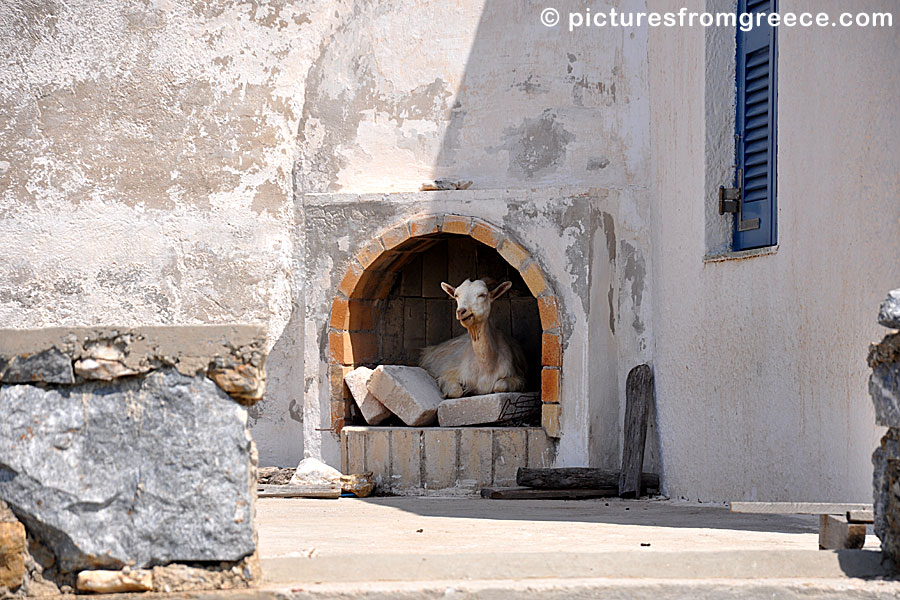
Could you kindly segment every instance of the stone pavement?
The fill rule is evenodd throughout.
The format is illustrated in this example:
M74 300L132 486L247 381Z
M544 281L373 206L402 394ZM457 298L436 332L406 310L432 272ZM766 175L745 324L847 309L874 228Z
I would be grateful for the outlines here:
M691 505L659 500L504 501L463 498L395 497L339 500L261 499L256 507L260 549L264 578L257 597L334 598L442 597L487 598L675 597L753 598L757 597L894 598L900 596L900 582L890 578L882 565L877 538L868 536L864 551L819 551L816 517L732 514L722 506Z

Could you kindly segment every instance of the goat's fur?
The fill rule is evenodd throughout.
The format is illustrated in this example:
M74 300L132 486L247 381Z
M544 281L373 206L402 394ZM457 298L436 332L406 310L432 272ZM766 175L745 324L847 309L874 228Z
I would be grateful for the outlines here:
M504 333L492 325L489 319L491 303L508 290L512 284L507 281L490 290L483 280L467 280L455 288L446 283L441 284L443 290L457 301L456 317L467 333L423 350L420 363L437 381L445 398L456 398L469 394L523 391L526 385L526 361L521 347Z

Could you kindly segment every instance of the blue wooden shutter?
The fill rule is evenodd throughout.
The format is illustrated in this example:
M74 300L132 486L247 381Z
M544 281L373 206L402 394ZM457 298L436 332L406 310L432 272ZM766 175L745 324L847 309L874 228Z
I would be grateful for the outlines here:
M777 241L776 212L776 30L765 21L759 26L745 32L738 28L736 67L737 91L736 137L737 167L734 186L742 188L741 211L735 216L734 251L774 245ZM738 0L738 13L754 14L754 26L757 13L776 12L776 0Z

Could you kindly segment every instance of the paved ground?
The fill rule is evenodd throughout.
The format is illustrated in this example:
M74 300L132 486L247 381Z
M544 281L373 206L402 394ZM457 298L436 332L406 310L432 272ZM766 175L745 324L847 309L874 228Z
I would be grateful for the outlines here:
M263 589L300 598L393 597L540 598L621 597L763 597L900 598L900 582L886 581L876 537L870 536L863 551L819 552L816 517L731 514L726 508L659 501L588 500L584 501L506 501L453 498L342 498L337 500L261 499L256 507L260 550L264 575Z

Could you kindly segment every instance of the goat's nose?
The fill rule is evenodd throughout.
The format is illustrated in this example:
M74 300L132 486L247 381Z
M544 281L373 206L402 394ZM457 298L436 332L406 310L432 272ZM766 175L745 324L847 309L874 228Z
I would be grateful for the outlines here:
M461 308L456 311L456 312L459 317L463 316L466 312L466 309Z

